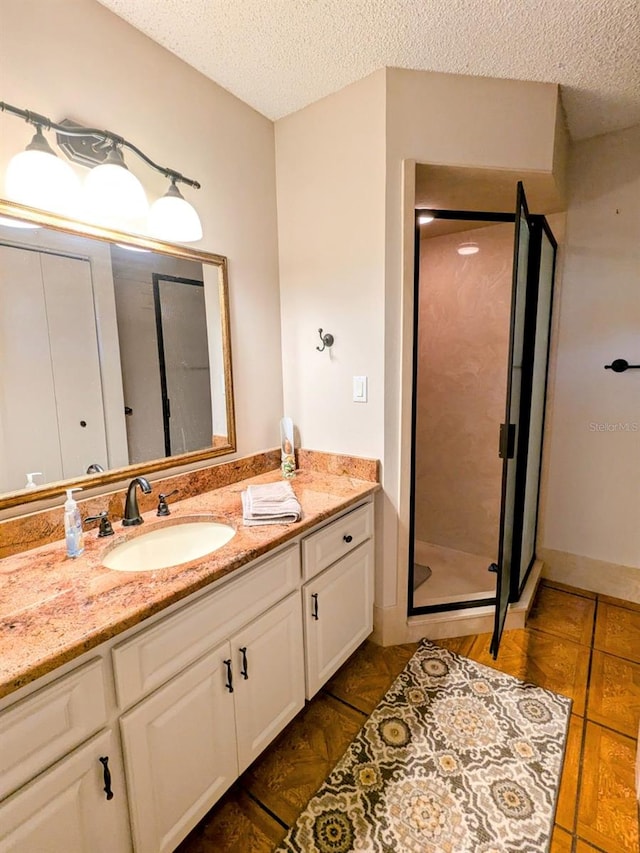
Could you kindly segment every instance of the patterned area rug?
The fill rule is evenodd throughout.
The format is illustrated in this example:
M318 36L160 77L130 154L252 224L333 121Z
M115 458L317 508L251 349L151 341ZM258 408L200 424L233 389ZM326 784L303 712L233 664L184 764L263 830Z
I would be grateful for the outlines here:
M549 847L572 700L480 665L425 640L370 717L336 767L290 830L279 850L303 853L544 853Z

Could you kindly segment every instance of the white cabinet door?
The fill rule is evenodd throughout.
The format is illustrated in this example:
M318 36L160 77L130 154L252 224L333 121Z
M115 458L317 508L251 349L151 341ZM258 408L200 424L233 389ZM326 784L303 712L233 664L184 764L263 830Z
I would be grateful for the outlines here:
M44 293L39 253L1 245L0 250L0 492L23 489L27 472L42 472L45 483L62 479L62 460L57 425L57 417Z
M136 853L162 853L173 850L237 777L236 741L234 715L234 696L228 689L226 661L230 659L229 643L224 643L150 696L121 718L121 724L134 842Z
M307 698L311 698L367 636L371 633L373 626L373 541L368 541L303 586L303 604L306 654Z
M231 639L235 692L239 771L243 772L304 705L305 692L303 636L299 591L295 592L279 604L244 628Z
M111 731L98 735L6 800L0 806L0 849L5 853L123 853L131 850L123 774L118 756L119 750ZM99 758L108 758L113 797L108 800L105 791L104 767Z
M82 476L91 463L98 463L109 468L105 427L105 419L90 261L42 252L41 260L55 395L60 446L64 478Z

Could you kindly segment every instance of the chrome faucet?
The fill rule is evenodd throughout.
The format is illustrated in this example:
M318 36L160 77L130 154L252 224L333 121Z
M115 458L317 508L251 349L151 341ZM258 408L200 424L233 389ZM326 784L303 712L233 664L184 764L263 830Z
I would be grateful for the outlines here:
M132 526L142 524L143 520L140 514L138 506L136 488L139 485L143 493L148 494L151 492L151 487L147 479L141 476L132 479L128 487L127 492L124 512L124 516L122 522L122 526Z

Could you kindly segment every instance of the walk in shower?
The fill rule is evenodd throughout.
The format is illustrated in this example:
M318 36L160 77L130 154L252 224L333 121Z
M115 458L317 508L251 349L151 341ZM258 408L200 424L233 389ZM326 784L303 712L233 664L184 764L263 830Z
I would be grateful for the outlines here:
M501 628L508 602L518 600L533 562L555 251L555 241L543 217L529 217L520 187L518 214L416 210L416 278L414 308L414 363L409 615L502 603Z

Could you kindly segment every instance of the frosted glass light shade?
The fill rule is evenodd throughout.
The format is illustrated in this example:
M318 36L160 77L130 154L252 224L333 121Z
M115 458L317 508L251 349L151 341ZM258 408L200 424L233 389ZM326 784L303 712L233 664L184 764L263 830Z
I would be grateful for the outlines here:
M85 179L84 188L84 215L91 221L108 227L139 230L143 230L144 222L149 210L149 205L142 184L127 168L120 155L117 154L108 158L106 162L93 168Z
M203 235L202 227L199 216L191 204L185 200L175 185L172 184L166 194L153 203L150 210L148 224L148 233L155 238L172 242L192 242L200 240Z
M78 215L80 205L81 185L78 177L69 164L57 156L49 147L39 129L32 144L36 143L37 147L30 147L14 156L10 161L5 176L5 193L9 200L32 207L74 217Z

